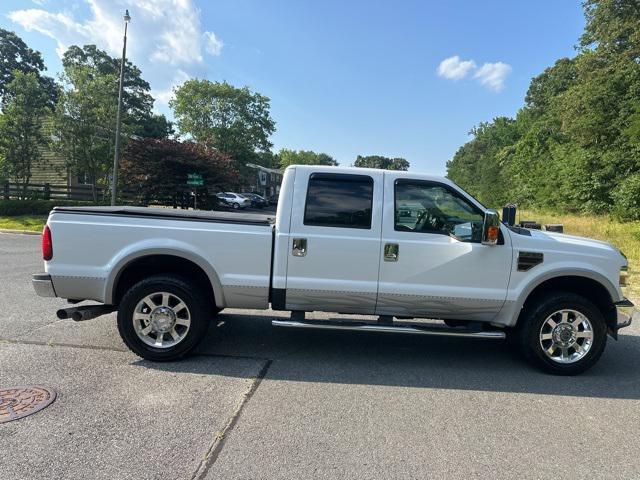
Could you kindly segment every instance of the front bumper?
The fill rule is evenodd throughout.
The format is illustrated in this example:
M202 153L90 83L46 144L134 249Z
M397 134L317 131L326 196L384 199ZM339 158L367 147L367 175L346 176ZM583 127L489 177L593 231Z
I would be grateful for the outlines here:
M622 328L629 326L634 321L640 321L640 311L632 302L625 298L624 300L615 303L617 311L617 320L616 331Z
M50 274L42 273L40 274L32 274L32 284L37 294L42 297L57 297Z

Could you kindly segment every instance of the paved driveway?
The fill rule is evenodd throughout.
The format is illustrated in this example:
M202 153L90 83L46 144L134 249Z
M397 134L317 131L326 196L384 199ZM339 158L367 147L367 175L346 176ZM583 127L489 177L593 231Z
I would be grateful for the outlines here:
M574 378L550 377L530 368L498 341L413 337L394 335L277 330L269 325L276 312L225 311L195 356L178 363L155 364L141 360L127 351L118 336L113 315L82 323L56 319L55 310L65 302L35 297L30 286L30 274L40 270L39 237L0 233L0 387L37 384L55 388L59 395L52 406L30 417L0 425L0 478L136 479L379 478L638 478L640 472L640 331L637 325L624 331L619 342L611 341L600 363L588 373Z

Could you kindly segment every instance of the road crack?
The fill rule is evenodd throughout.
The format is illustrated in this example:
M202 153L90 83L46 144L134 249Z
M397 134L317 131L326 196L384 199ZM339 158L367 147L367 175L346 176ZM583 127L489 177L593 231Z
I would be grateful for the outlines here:
M260 370L258 374L251 383L248 389L242 396L241 400L232 414L229 418L224 428L214 434L213 439L204 457L196 470L190 478L190 480L203 480L211 468L218 458L222 450L229 435L233 430L238 421L243 410L264 379L273 361L272 359L267 359Z

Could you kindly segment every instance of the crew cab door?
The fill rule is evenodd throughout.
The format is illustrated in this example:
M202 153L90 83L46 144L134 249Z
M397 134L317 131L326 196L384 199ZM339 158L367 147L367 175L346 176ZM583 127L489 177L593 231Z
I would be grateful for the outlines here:
M327 169L316 170L298 167L295 176L288 249L286 288L286 309L311 311L315 310L351 313L374 314L377 292L382 214L383 172L351 173L334 173Z
M380 281L376 313L382 315L402 315L432 318L490 321L497 315L505 301L511 268L512 254L509 235L503 230L501 244L490 246L481 244L483 211L453 185L436 181L416 179L389 172L385 174L385 199L382 241L383 255L380 261Z

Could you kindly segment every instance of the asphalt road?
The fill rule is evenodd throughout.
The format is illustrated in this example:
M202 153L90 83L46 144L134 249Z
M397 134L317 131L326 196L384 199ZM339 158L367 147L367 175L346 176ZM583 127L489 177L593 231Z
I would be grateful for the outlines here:
M210 479L393 478L639 478L640 472L640 328L636 325L624 331L619 342L610 341L599 364L582 376L572 378L550 377L531 368L500 341L415 337L400 335L278 330L269 323L282 312L224 311L221 326L211 328L197 355L179 363L157 364L143 361L127 351L118 336L113 315L82 323L56 319L55 310L65 303L61 300L37 298L30 288L30 273L41 271L38 236L0 234L0 387L38 384L54 388L59 396L51 406L31 416L0 425L0 478Z

